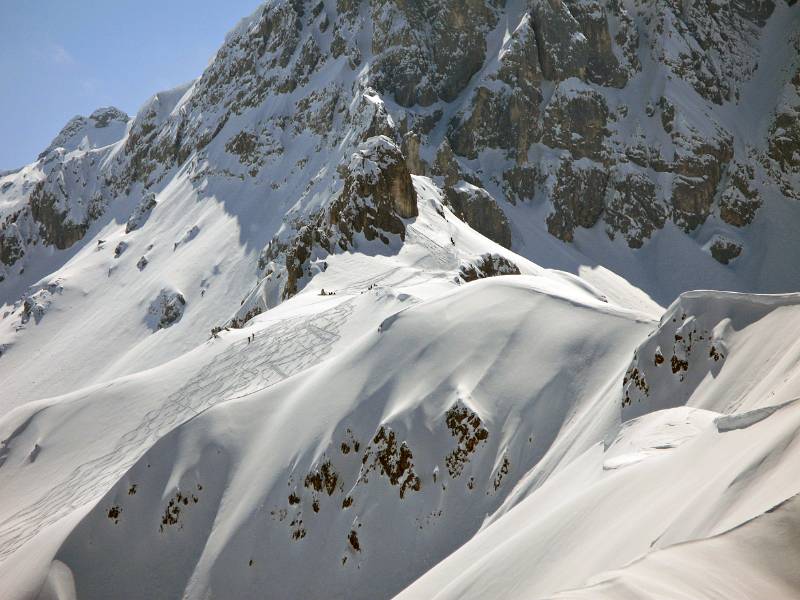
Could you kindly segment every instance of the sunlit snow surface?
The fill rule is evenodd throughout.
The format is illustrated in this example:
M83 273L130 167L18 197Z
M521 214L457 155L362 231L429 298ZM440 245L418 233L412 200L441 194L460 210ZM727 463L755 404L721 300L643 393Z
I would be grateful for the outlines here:
M416 178L421 215L408 223L408 238L397 255L338 254L301 294L253 320L242 330L224 331L175 361L56 398L23 405L0 422L0 485L8 491L0 505L0 570L8 598L95 598L252 597L267 597L430 598L538 597L579 588L618 597L633 585L657 597L662 589L701 593L730 588L730 597L750 597L754 590L796 591L798 582L786 559L748 561L752 575L719 589L707 578L686 579L684 561L711 561L721 577L730 572L708 553L724 552L734 566L748 559L747 544L763 539L766 550L782 554L792 549L773 534L778 522L797 527L795 502L762 515L800 491L792 470L800 458L795 433L800 421L791 369L800 351L784 330L800 317L796 298L695 293L678 300L665 314L653 305L620 306L599 289L565 273L543 270L473 232L439 204L436 190L423 178ZM654 345L669 355L666 342L685 321L717 332L726 356L716 362L707 352L690 352L687 371L671 372L669 361L657 366L648 354ZM505 254L524 273L462 284L456 276L461 261L487 250ZM625 375L637 364L653 384L634 403L622 408ZM766 353L780 354L779 367L755 386L746 364ZM380 466L398 467L402 443L412 456L396 482ZM464 439L448 417L468 415Z
M773 192L751 226L738 231L749 251L728 268L711 259L704 246L722 227L715 215L689 236L669 223L634 254L621 238L610 241L602 225L579 231L568 246L546 232L547 203L502 204L512 226L513 252L472 231L444 206L436 180L414 175L420 216L405 220L405 239L357 244L330 257L299 294L235 328L211 335L258 286L256 264L273 235L287 233L290 216L307 216L341 191L333 170L370 123L340 124L345 137L331 150L311 130L266 132L266 169L255 177L222 147L231 134L295 110L295 103L277 97L232 117L200 163L170 167L153 187L155 206L138 210L141 188L115 198L80 241L64 251L32 244L21 269L2 284L0 388L0 600L283 598L665 598L800 598L800 440L800 341L800 296L700 291L677 293L690 288L786 290L798 276L797 205ZM739 111L726 104L714 115L741 140L763 137L779 78L767 59L742 89ZM65 160L113 162L135 123L118 120L104 130L77 121L58 143ZM44 172L41 162L0 177L0 217L7 217ZM785 67L789 50L781 44L798 15L779 4L761 39L760 53ZM192 100L194 82L152 97L141 111L161 126ZM485 254L501 255L521 272L465 283L459 272ZM678 92L685 81L651 81L646 68L623 90L604 91L619 106L665 85ZM527 7L515 0L486 41L498 57ZM343 59L314 74L304 92L361 76ZM473 162L485 172L502 172L510 159L489 148ZM384 101L360 90L351 100L368 118ZM643 136L672 149L657 122ZM160 309L188 305L159 330ZM216 116L200 103L196 118L208 126ZM622 137L641 114L614 124ZM431 132L430 152L445 136L441 127ZM457 102L446 105L444 124L460 110ZM243 22L228 40L254 26L256 17ZM127 232L128 220L136 210L143 223ZM580 86L572 79L562 82L565 95ZM488 182L489 191L502 198L499 182ZM23 323L25 293L32 309Z

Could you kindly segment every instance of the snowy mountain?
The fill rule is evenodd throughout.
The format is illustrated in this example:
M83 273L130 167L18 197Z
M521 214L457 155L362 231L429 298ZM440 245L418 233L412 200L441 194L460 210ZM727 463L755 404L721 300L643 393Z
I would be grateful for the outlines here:
M800 597L800 553L798 355L800 241L800 7L783 1L475 0L441 1L271 0L235 27L199 79L151 97L133 118L110 106L71 120L34 163L0 177L0 490L0 597L12 599L133 598L630 598Z

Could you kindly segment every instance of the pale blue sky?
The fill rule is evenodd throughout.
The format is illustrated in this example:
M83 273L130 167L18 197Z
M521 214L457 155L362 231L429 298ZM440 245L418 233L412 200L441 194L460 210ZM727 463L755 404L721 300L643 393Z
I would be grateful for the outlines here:
M132 115L148 97L159 90L171 88L200 74L231 28L260 4L258 0L0 0L0 171L21 166L34 160L69 119L77 114L87 115L100 106L114 105Z

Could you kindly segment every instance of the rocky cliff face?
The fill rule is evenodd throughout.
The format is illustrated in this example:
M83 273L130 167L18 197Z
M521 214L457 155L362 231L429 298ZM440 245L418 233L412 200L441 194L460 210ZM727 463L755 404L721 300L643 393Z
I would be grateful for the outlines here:
M260 280L270 262L290 265L278 297L296 292L312 245L323 253L347 246L357 232L369 240L403 234L402 220L415 216L409 173L433 177L454 209L477 229L505 246L525 245L532 225L569 244L580 230L601 227L611 240L621 238L634 252L670 222L694 238L724 235L734 240L744 257L750 249L739 233L756 219L768 195L796 199L800 188L798 37L798 8L782 1L741 0L723 9L713 2L665 0L646 4L627 0L489 0L337 1L275 0L267 3L233 31L201 77L189 85L153 96L133 119L111 107L71 121L34 165L0 178L0 258L3 278L24 268L27 253L36 246L71 247L106 213L110 204L125 201L136 207L129 223L136 229L163 189L177 177L187 177L198 190L232 181L271 200L269 224L279 212L284 225L264 232L269 241L258 267ZM379 147L395 162L380 167L376 180L354 177L351 166ZM505 214L528 204L539 221L512 230ZM793 35L779 53L771 52L770 39L786 30ZM708 252L723 263L737 260L731 254ZM358 145L373 139L371 150Z
M313 275L325 269L325 256L334 252L360 248L360 244L375 242L389 247L393 240L401 242L405 239L405 220L418 216L417 198L405 160L399 148L385 135L369 137L356 148L349 160L339 165L339 174L343 180L342 191L331 203L308 218L297 221L290 233L274 237L264 251L259 261L260 279L256 289L247 296L232 321L233 325L239 326L255 315L271 307L271 298L285 299L296 294Z
M77 587L96 582L95 597L140 596L144 570L158 595L202 597L223 588L236 598L269 591L289 597L390 597L499 516L587 451L599 475L634 464L608 452L619 420L686 403L699 385L713 384L719 394L707 408L728 411L731 389L747 388L745 409L798 397L783 367L796 364L790 320L769 321L757 336L750 328L768 311L797 304L794 295L777 300L704 292L681 297L651 336L658 305L602 267L616 268L661 303L676 288L796 289L800 276L800 128L800 7L781 0L651 0L270 0L235 28L198 80L151 97L133 119L112 108L72 120L34 164L0 175L0 367L0 407L47 396L67 398L16 413L0 443L1 474L42 481L0 524L0 561L34 538L55 544L43 530L79 507L94 506L55 558L51 588L62 565L81 565ZM606 541L611 516L622 514L618 548L650 549L676 522L667 518L631 542L625 504L630 496L595 514L597 540ZM735 483L753 475L729 454L707 473L728 473L718 487L740 493ZM105 426L93 444L73 445L94 422ZM761 387L746 386L765 363L778 364ZM720 496L700 502L712 510L735 498ZM561 548L594 547L578 536ZM554 531L531 529L537 545ZM638 556L605 552L625 564ZM688 504L674 514L701 514ZM131 570L131 555L148 559ZM544 566L553 545L541 545Z

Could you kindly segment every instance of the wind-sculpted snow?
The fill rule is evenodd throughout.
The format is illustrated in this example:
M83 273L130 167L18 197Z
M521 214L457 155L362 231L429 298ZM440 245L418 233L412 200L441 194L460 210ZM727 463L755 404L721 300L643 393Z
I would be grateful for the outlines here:
M743 411L792 399L789 380L794 361L799 358L786 326L800 320L800 296L796 294L769 296L697 291L685 293L675 301L662 318L660 327L635 351L633 360L622 381L624 395L622 403L623 417L629 419L655 410L687 404L724 412ZM770 388L765 397L759 397L767 380L773 385L772 377L782 378L779 388ZM748 384L744 383L746 376L753 378Z
M72 120L35 163L0 176L0 596L13 600L178 598L531 598L577 589L577 597L628 588L657 596L664 585L694 598L712 594L699 571L708 567L731 598L778 590L783 597L800 596L786 564L754 564L745 547L796 523L799 403L800 304L794 291L800 276L799 5L784 0L709 2L578 0L329 1L269 0L236 27L197 80L152 96L132 119L112 107ZM749 587L739 572L777 584ZM779 541L769 539L769 559L779 555ZM707 561L715 550L732 562ZM749 292L693 291L698 287Z
M14 316L0 326L4 366L37 383L29 399L50 396L94 382L97 374L121 375L177 357L221 324L239 325L293 295L323 270L329 254L357 249L360 234L384 243L358 249L369 254L395 252L414 213L413 189L400 163L413 175L430 176L454 212L480 231L541 265L591 277L599 264L627 278L659 304L668 305L680 292L699 287L785 293L800 276L800 249L792 225L798 220L795 111L799 8L784 3L745 2L724 15L704 4L608 2L514 2L504 5L482 0L442 4L434 11L414 3L328 3L268 1L235 29L197 80L153 95L132 119L110 108L73 122L37 162L0 178L0 299ZM36 293L43 280L67 279L68 270L81 273L72 283L76 298L57 302L62 318L43 318L37 333L10 325L19 318L18 298ZM69 323L87 322L86 336L110 339L101 352L113 368L89 359L77 364L54 338ZM161 289L179 289L186 301L184 316L170 328L153 328L142 316ZM347 168L355 155L364 157L391 144L392 164L369 160L386 171L384 185ZM33 347L66 374L59 382L25 373ZM126 249L113 264L100 265L91 252L108 238L111 248ZM98 297L115 296L115 320L103 319ZM397 191L396 214L387 209L386 190ZM12 384L10 405L17 405L25 394Z
M784 2L743 1L727 12L703 3L578 1L499 4L482 0L441 4L435 11L413 3L379 2L375 6L275 0L265 3L229 35L203 74L191 83L153 95L132 120L112 107L72 120L37 162L0 178L0 276L10 280L9 289L32 284L23 274L40 261L41 248L92 245L96 230L116 216L128 221L128 232L143 225L151 195L158 196L183 176L193 183L198 199L216 196L230 206L235 198L267 198L270 208L255 217L264 231L254 249L263 255L274 238L284 241L336 198L344 182L335 169L367 138L385 135L401 148L413 174L434 176L452 198L469 185L476 196L495 200L485 208L462 211L467 221L502 244L519 246L529 259L575 272L588 260L621 272L662 304L710 279L716 287L758 291L786 291L791 276L773 264L760 239L781 237L782 264L800 263L790 232L798 212L785 200L798 197L796 110L800 9ZM678 234L684 252L702 263L703 278L688 270L660 268L656 240ZM235 291L239 301L252 290L240 284ZM65 252L55 262L56 269L70 257ZM235 311L214 315L222 323ZM241 222L250 227L252 211Z
M220 402L240 398L269 387L316 364L325 357L339 337L339 331L352 312L351 302L345 301L311 318L299 317L281 322L261 332L252 342L238 341L221 352L178 390L166 397L158 407L145 414L117 443L111 451L79 466L32 504L0 523L0 560L4 559L39 532L73 510L93 500L116 480L157 440L180 424Z
M127 414L125 432L99 457L82 461L37 500L2 523L4 565L16 565L22 555L38 557L19 585L55 585L67 572L80 597L202 597L219 592L250 598L269 588L271 597L432 597L542 595L584 585L587 579L678 542L707 538L751 519L798 491L790 474L796 461L797 402L798 390L790 376L798 361L794 332L800 318L796 297L694 292L679 298L658 324L639 313L620 307L577 278L540 269L466 228L428 192L427 180L415 178L421 209L398 256L336 255L303 292L239 330L222 331L203 346L185 379L139 418ZM3 446L4 469L43 468L57 463L46 434L30 447L17 442L49 421L46 412L18 425ZM457 268L484 247L526 272L460 283ZM622 385L634 347L640 359L660 345L666 360L644 367L650 395L619 411L626 392ZM688 351L689 368L672 371L670 349ZM87 401L80 414L102 414L100 402ZM721 359L715 360L703 330L708 328ZM170 378L168 365L147 377ZM652 369L668 369L663 381L652 375ZM81 521L64 529L66 518Z
M724 433L749 427L765 419L778 410L782 408L782 405L774 405L752 410L747 412L728 415L715 419L715 424L719 433Z
M790 474L797 459L798 403L737 415L684 406L663 410L675 398L672 389L651 388L653 406L638 417L620 423L621 383L631 347L654 325L600 301L556 296L536 289L534 279L512 276L472 282L443 297L416 303L385 320L350 347L291 381L210 410L168 434L132 467L73 532L56 557L73 571L77 588L92 598L111 593L103 572L121 572L129 555L147 555L143 565L154 583L194 598L220 589L245 598L269 585L272 597L434 597L528 597L581 586L589 578L676 543L706 538L748 521L800 490ZM726 338L731 362L739 351L760 360L753 350L775 336L769 325L797 318L796 298L704 293L688 294L665 315L662 325L671 336L683 309L701 324L729 315L733 332L748 331L745 341L731 332ZM698 386L689 403L711 407L717 393L742 410L764 400L758 389L735 403L733 377L749 384L747 371L726 375L724 368L713 383ZM774 368L766 385L778 392L769 401L797 392L796 385L780 391L781 378ZM789 333L767 344L766 355L795 346ZM165 511L179 494L188 503L160 529ZM184 562L179 572L162 568L176 551ZM127 590L131 570L113 583ZM645 344L657 341L660 329Z
M256 341L227 350L166 404L183 415L203 409L203 397L240 398L223 417L221 404L180 426L180 419L158 412L157 423L140 423L131 444L150 445L168 425L176 427L133 465L125 460L126 473L100 501L57 558L75 570L77 588L93 598L110 592L95 574L118 570L122 555L150 556L149 576L154 586L165 576L173 579L164 589L186 586L191 597L221 586L240 597L271 581L274 597L318 597L323 594L373 598L395 592L477 532L485 516L508 502L516 483L548 452L561 457L568 447L586 447L598 433L558 433L568 417L615 423L617 407L602 401L605 392L620 395L609 373L621 370L628 343L643 336L652 323L632 313L589 298L563 298L546 293L547 283L534 278L499 277L455 287L456 292L413 305L396 316L391 327L369 328L347 348L322 362L309 351L314 365L288 380L257 391L259 387L281 380L292 358L247 359L254 343L290 345L298 331L286 325L281 333L252 326ZM301 350L312 351L312 339L334 329L352 308L345 302L311 320ZM198 552L198 567L168 574L159 567L181 538ZM135 572L125 568L114 589L127 590ZM381 296L369 293L357 297L363 311ZM229 433L216 437L216 419L228 422ZM247 381L258 364L267 382ZM219 535L225 549L217 559L211 549ZM413 557L408 550L420 544L427 549ZM216 513L214 533L208 533L209 517ZM294 568L291 557L302 557L303 569ZM98 461L85 469L103 473ZM181 510L172 509L180 491ZM230 503L216 504L223 493ZM210 464L225 461L216 472ZM309 579L306 568L319 575Z
M706 539L678 544L651 554L620 569L599 574L590 585L554 595L552 600L607 600L632 597L652 599L691 600L724 596L725 600L750 600L754 598L794 598L800 588L800 577L796 568L798 557L796 545L784 541L794 539L800 532L800 502L796 496L782 502L754 519L723 533ZM687 565L694 567L688 571Z
M794 598L800 590L796 569L797 549L792 540L798 521L796 496L800 488L792 474L800 457L797 435L800 418L797 402L790 404L746 428L722 434L717 431L714 412L683 407L651 413L624 424L612 442L594 447L575 459L533 493L397 596L398 600L425 598L600 598L716 598L720 592L732 598L763 597L756 590L774 591L764 597ZM753 523L773 522L766 531ZM766 555L755 558L762 548Z

